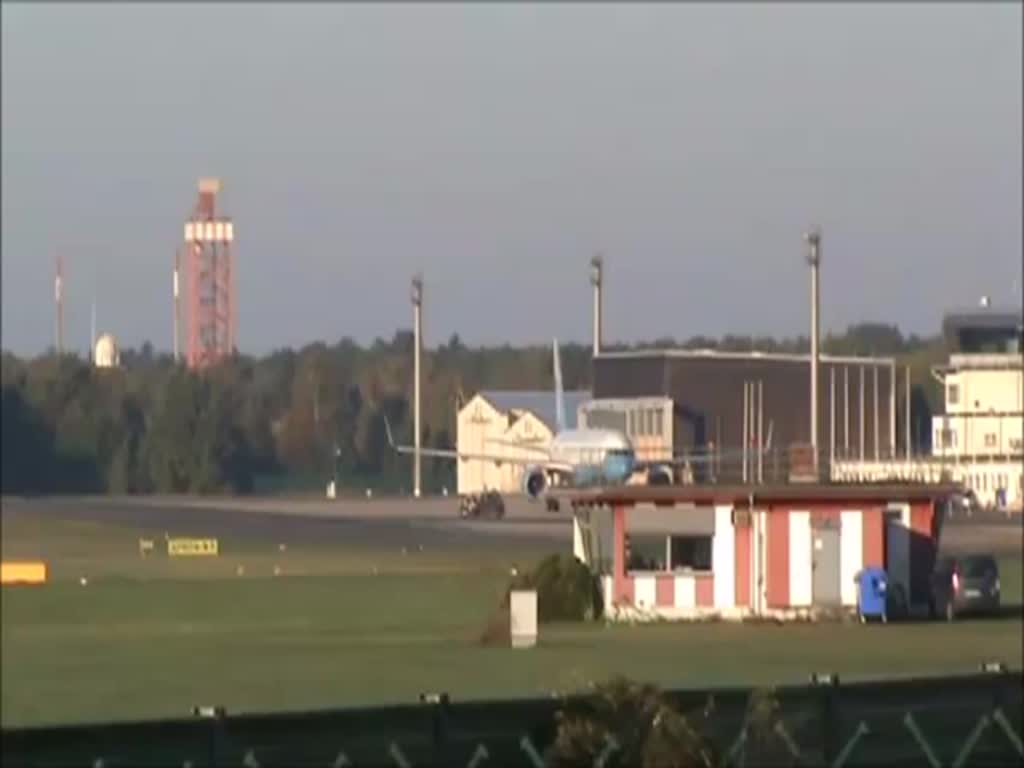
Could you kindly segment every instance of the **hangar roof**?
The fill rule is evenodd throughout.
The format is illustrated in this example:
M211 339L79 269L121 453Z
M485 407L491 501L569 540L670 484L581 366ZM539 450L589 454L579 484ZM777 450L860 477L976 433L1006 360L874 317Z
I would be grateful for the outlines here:
M664 357L669 358L718 359L725 360L760 360L777 362L806 363L810 360L810 355L753 351L743 352L708 349L652 348L629 350L600 352L596 359L631 359ZM870 366L887 366L896 362L894 357L876 356L865 357L834 355L819 353L819 360L824 363L851 364Z
M525 390L484 390L477 393L500 411L507 412L517 410L531 412L551 428L555 429L555 397L553 391ZM586 391L564 391L567 427L574 428L577 424L577 411L579 405L590 399L590 392Z

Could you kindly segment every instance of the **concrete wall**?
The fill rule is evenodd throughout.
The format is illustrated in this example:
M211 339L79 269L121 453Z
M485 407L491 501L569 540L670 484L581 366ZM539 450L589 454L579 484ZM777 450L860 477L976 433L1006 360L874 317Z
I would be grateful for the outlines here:
M839 482L867 482L891 480L935 483L945 481L962 484L973 492L981 505L988 507L996 507L997 489L1004 488L1006 497L1006 512L1021 511L1024 506L1024 464L1019 458L995 460L981 457L967 460L950 457L946 459L918 459L907 461L861 462L857 461L837 462L831 466L832 480Z

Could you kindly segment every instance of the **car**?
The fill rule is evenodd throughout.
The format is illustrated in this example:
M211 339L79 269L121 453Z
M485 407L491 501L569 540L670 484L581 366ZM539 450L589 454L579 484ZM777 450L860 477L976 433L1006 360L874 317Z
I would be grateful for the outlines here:
M971 554L943 557L938 561L932 574L929 606L932 617L942 616L949 622L959 615L993 613L999 611L1001 587L997 562L990 554Z
M461 517L487 518L502 519L505 514L505 505L501 494L496 491L490 490L478 495L468 495L460 498L459 513Z

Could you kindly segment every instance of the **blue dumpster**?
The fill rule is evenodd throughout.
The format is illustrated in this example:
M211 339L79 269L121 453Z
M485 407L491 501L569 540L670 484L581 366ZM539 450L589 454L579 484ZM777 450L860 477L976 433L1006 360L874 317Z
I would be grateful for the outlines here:
M880 567L870 567L862 570L856 575L857 589L857 607L860 620L864 622L869 618L878 618L883 622L887 622L887 594L888 580L886 571Z

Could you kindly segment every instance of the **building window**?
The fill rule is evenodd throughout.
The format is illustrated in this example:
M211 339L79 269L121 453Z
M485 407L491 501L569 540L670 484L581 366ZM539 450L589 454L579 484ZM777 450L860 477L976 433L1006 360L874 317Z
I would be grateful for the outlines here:
M664 436L663 411L659 409L654 411L654 432L656 436Z
M712 538L708 536L671 536L670 540L671 566L672 570L687 568L700 571L710 571L712 567Z
M959 402L959 385L951 382L947 387L947 405L957 405Z
M955 441L955 435L954 430L948 429L942 429L940 432L940 445L944 448L952 448Z
M984 437L984 444L986 448L992 448L996 447L996 437L997 437L995 433L986 433Z
M712 571L712 536L672 536L664 534L627 534L625 544L626 571L662 572L686 569L697 571ZM671 559L666 563L666 556Z
M666 543L666 536L655 534L631 534L626 537L626 562L628 571L665 571Z

